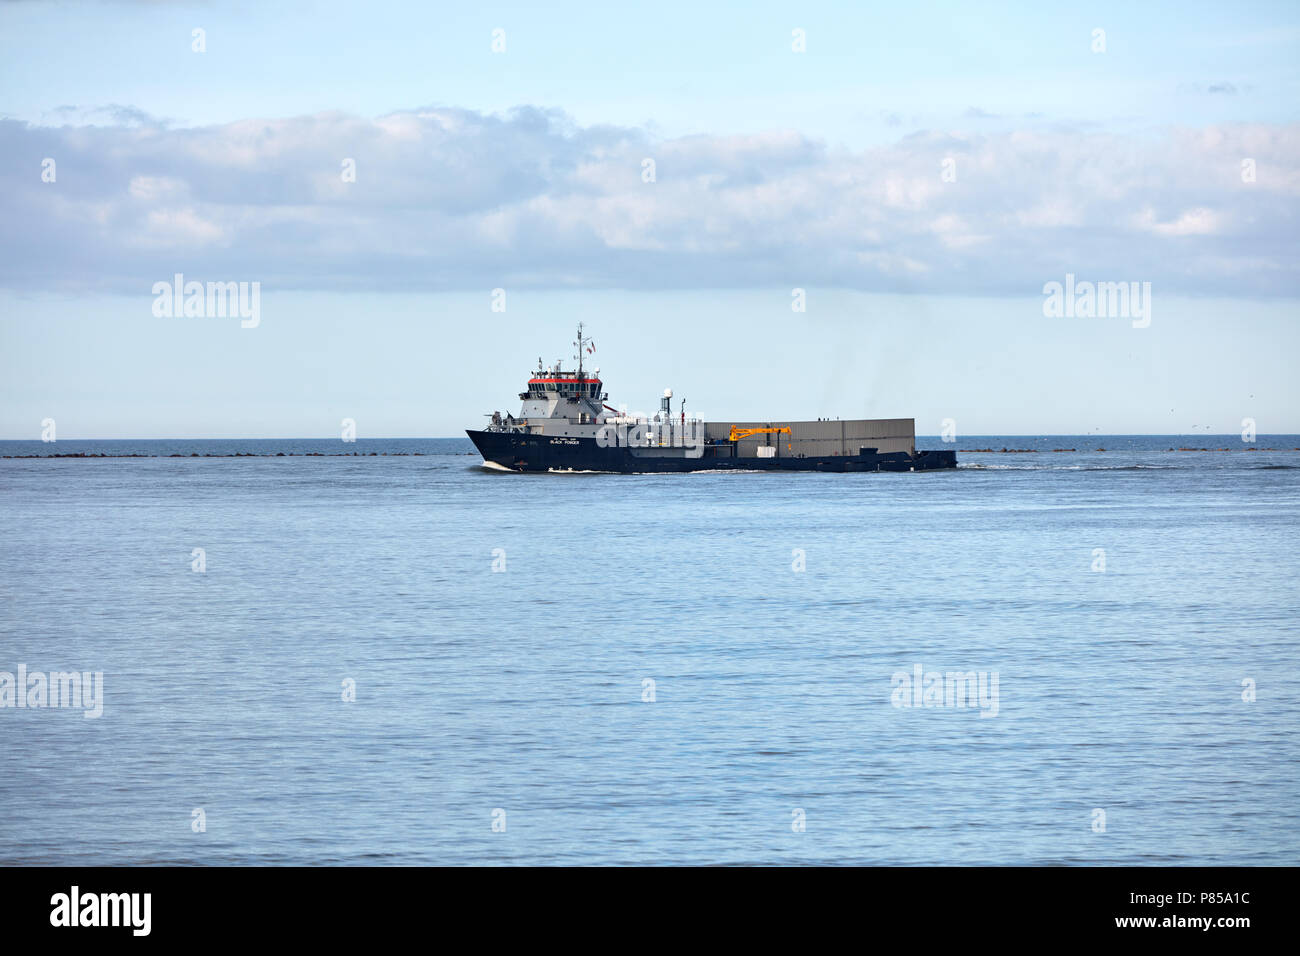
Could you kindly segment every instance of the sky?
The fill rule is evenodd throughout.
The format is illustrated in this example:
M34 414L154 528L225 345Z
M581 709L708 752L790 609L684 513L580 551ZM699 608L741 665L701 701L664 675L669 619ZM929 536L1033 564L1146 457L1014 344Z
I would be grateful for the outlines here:
M360 437L455 436L494 409L517 411L517 394L537 359L569 358L576 321L585 322L613 402L651 411L667 385L704 416L726 418L915 417L920 435L953 418L960 434L1235 433L1252 416L1263 434L1300 432L1300 241L1300 7L1293 3L1075 4L559 4L46 2L7 0L0 12L0 438L36 438L52 416L60 438L329 437L350 416ZM187 281L259 283L257 327L227 316L158 316L154 287L180 273ZM1073 282L1149 283L1150 317L1045 314L1046 285Z

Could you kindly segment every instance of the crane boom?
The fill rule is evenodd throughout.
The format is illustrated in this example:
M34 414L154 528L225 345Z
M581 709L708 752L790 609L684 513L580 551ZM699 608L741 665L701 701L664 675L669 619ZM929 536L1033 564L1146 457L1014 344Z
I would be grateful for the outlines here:
M761 434L791 434L791 430L788 426L778 427L742 428L732 425L728 437L728 441L735 441ZM792 451L792 446L787 441L787 448Z

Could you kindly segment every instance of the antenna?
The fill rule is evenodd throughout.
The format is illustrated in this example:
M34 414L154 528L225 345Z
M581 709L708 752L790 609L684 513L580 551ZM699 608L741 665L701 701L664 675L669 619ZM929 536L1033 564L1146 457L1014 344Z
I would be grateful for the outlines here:
M576 357L578 361L578 372L579 378L583 378L584 368L584 363L583 354L592 340L583 336L584 325L580 322L578 326L577 338L574 344L577 349Z

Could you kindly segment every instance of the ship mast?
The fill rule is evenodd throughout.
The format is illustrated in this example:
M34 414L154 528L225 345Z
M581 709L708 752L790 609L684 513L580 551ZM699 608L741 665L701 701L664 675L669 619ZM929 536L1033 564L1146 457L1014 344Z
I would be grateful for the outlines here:
M577 350L576 357L578 361L578 378L583 379L583 353L586 345L589 339L584 339L583 332L583 324L579 322L577 333L577 339L575 343Z

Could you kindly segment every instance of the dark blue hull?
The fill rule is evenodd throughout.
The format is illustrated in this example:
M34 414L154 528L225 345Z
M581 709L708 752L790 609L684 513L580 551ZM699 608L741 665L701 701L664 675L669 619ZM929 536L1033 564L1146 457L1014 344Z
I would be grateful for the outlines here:
M918 451L915 456L902 452L879 454L869 450L860 455L812 457L737 458L732 444L704 445L700 457L687 457L682 449L601 447L594 438L557 438L519 433L468 430L468 435L486 461L517 472L542 472L560 470L630 473L687 472L712 470L850 472L900 472L951 469L956 468L956 453L952 450Z

